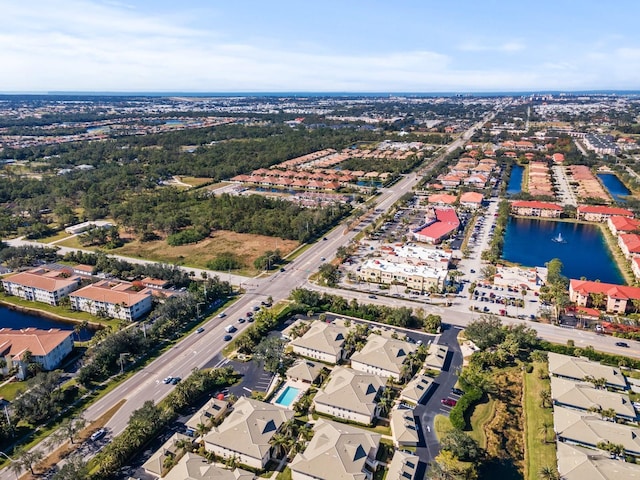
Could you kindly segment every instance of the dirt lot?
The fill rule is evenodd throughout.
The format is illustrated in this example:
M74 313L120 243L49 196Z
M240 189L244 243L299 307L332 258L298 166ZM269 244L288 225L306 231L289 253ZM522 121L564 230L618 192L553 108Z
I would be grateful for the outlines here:
M243 260L247 268L240 273L254 274L258 272L253 269L253 263L255 259L262 255L265 251L279 249L283 257L299 246L297 241L278 239L272 237L249 234L242 234L229 231L217 231L210 237L196 244L171 247L163 240L142 243L137 240L129 238L123 233L122 238L130 241L122 247L110 252L116 254L141 258L202 268L206 268L206 264L222 252L229 251L234 253Z

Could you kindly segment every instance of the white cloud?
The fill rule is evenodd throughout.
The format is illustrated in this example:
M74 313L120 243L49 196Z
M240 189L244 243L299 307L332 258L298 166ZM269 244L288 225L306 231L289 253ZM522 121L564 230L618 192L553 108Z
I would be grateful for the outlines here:
M473 52L495 52L512 53L521 51L525 49L526 45L519 41L510 41L502 43L497 43L495 44L471 41L469 41L459 45L458 49L462 51Z

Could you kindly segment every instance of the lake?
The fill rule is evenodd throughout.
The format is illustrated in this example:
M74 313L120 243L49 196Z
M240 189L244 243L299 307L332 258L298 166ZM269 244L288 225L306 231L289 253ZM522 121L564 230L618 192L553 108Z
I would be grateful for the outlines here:
M511 217L507 225L503 253L503 258L508 261L531 267L542 266L552 258L559 258L563 264L563 274L569 278L579 279L584 276L589 280L599 280L606 283L625 284L624 279L607 247L600 228L596 225L517 218ZM563 237L563 243L553 241L559 234Z
M63 330L73 330L76 324L57 321L50 319L12 310L0 305L0 328L4 327L8 328L17 329L32 327L46 330L52 328L57 328ZM95 331L84 329L80 333L80 340L89 340L93 335Z
M625 186L615 174L599 173L597 175L616 202L620 203L624 203L626 201L625 196L630 195L631 191Z
M524 171L524 167L514 164L512 168L509 180L506 191L506 195L513 195L522 192L522 183Z

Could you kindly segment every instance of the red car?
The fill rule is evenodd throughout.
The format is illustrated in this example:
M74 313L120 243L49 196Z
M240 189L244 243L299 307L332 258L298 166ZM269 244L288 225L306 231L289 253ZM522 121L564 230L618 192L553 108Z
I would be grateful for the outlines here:
M453 407L456 405L457 401L453 399L449 398L443 398L441 401L442 404L448 406Z

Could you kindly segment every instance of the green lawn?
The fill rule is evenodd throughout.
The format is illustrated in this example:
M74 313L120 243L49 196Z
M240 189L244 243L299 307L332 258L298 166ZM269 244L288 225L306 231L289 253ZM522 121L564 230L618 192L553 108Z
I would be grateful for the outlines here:
M434 422L434 426L436 435L439 440L450 431L454 429L450 422L448 417L440 414L435 416Z
M289 467L285 467L285 469L276 476L276 480L290 480L292 479L292 475L291 471Z
M524 373L524 405L526 444L525 458L526 466L526 478L530 480L538 480L541 467L546 466L556 467L556 447L555 442L545 443L541 436L540 429L545 422L551 425L547 439L552 440L553 422L552 408L541 408L540 392L544 389L548 389L550 384L549 379L541 380L538 376L538 370L542 368L547 372L547 365L535 362L533 373Z
M26 390L26 382L12 382L0 387L0 397L1 397L8 401L13 401L17 395L17 391L21 389Z
M495 411L495 400L487 398L480 403L476 405L473 412L470 420L472 431L467 432L482 448L486 448L487 444L487 440L484 428L485 424L489 422L493 418Z

